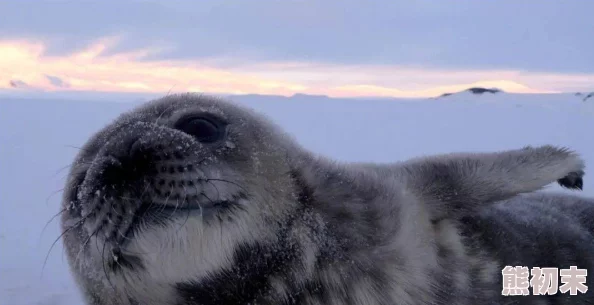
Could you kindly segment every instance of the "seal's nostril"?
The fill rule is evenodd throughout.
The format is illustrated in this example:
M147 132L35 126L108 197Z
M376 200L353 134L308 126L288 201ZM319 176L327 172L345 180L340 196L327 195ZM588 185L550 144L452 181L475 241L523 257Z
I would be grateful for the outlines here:
M132 144L129 147L128 156L130 157L134 157L138 155L141 151L142 149L142 145L140 139L135 139L137 140L133 140Z
M128 137L128 138L121 140L110 145L110 146L106 153L108 155L110 155L116 159L120 160L124 160L133 159L137 158L142 150L140 138L136 137Z
M139 137L130 135L125 138L112 142L106 146L104 154L105 162L101 164L102 171L98 174L97 179L101 179L99 183L107 186L128 185L135 185L152 174L154 170L150 153L147 149L144 143Z

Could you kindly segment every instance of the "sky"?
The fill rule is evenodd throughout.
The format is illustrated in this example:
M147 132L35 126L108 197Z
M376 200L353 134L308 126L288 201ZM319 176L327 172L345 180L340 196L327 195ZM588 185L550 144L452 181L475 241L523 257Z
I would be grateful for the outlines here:
M210 93L292 95L296 93L317 94L340 97L382 96L387 97L428 97L465 89L471 86L496 87L508 92L531 93L581 92L594 90L594 41L593 0L510 0L488 1L464 0L377 0L365 1L343 0L306 1L280 0L127 1L123 0L85 1L2 0L0 6L0 90L45 91L166 92L194 91Z

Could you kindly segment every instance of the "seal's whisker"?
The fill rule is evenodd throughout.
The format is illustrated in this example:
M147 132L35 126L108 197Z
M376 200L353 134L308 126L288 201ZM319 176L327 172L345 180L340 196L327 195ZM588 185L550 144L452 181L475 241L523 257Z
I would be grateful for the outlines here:
M48 225L59 216L63 213L68 210L68 208L64 208L61 210L56 214L52 217L51 217L49 221L47 221L43 228L41 232L41 234L42 236L45 230L46 230Z
M92 234L91 233L83 243L75 258L75 266L78 262L80 254L82 254L93 236L94 235L100 230L96 229L97 230L94 230Z
M133 251L123 248L125 249L120 249L121 253L125 254L140 255L152 254L156 253L154 251L144 252Z
M80 226L86 219L89 215L87 215L81 219L71 226L63 231L56 239L52 244L49 249L44 260L43 267L42 265L41 278L43 275L43 273L45 266L53 248L60 239L67 233L71 230L76 228Z
M92 165L92 162L85 161L81 160L79 160L70 163L58 169L52 176L53 177L54 177L61 172L67 169L71 168L75 165L82 164L88 165Z
M165 95L165 97L166 97L170 96L171 92L171 90L178 84L174 84L174 85L170 87L170 88Z
M206 182L213 186L215 189L217 193L217 200L220 200L221 196L220 198L220 192L217 186L215 186L217 185L212 182L214 181L206 180Z
M209 178L205 179L206 182L213 181L217 181L224 182L235 185L236 186L242 189L242 190L247 193L245 194L249 193L244 187L235 182L223 179Z
M129 240L129 241L134 240L126 236L121 232L120 227L117 227L114 222L114 231L125 240ZM113 202L110 201L110 210L119 215L123 217L124 217L124 214L122 214L118 213L116 209L113 206ZM123 197L119 197L123 200L130 200ZM119 226L121 226L121 223L118 223Z
M176 213L178 209L180 204L180 199L176 200L176 204L173 210L167 218L167 219L171 219L175 213ZM186 202L187 194L187 192L184 186L184 198L181 200L183 205Z
M72 145L62 145L65 147L77 149L83 151L88 152L88 150L81 147L79 147Z
M121 269L125 268L124 267L124 266L120 264L120 260L119 259L115 259L113 260L115 264L117 264L120 268ZM112 254L113 255L114 255L113 251ZM121 254L121 251L120 252Z
M202 192L199 194L203 196L209 201L210 201L211 205L212 204L216 203L211 199L203 192Z
M150 185L150 183L145 183L145 187L141 194L139 196L140 199L142 199L148 190L148 189Z
M186 224L189 218L190 214L190 211L189 208L186 214L186 217L184 221L180 226L175 232L177 234L182 227ZM202 220L203 212L202 207L200 204L199 200L198 199L196 203L198 204L200 211L201 220ZM197 186L195 184L194 187L195 188L197 193L200 194L200 192Z
M101 252L102 264L104 273L107 280L113 290L116 291L116 289L112 282L111 283L110 277L107 271L105 259L105 249L107 244L106 240L103 244L103 248Z
M113 202L110 201L109 204L110 202L110 207L111 211L114 211L112 212L119 216L124 217L125 215L117 211L118 210L113 207ZM128 199L121 196L118 197L122 200L128 200ZM103 197L107 202L105 194Z
M123 234L119 228L115 230L117 234L123 238L125 240L131 241L134 239L129 237L124 233ZM129 198L119 197L123 200L130 201L135 200L137 199ZM119 215L126 216L122 214L121 214ZM139 216L134 216L137 217L141 217ZM112 204L111 202L110 204ZM140 254L139 252L138 254Z
M53 196L63 191L66 188L62 188L58 190L53 192L47 197L45 201L45 205L48 206L49 202L49 201L51 198Z
M101 252L99 248L98 242L99 238L99 237L98 233L95 239L95 243L96 249L98 253L102 253ZM102 225L101 224L95 229L98 231L100 231L102 229Z
M52 217L51 218L49 221L47 221L42 230L40 234L39 241L38 239L38 244L40 244L44 233L50 223L63 213L67 211L69 209L67 208L63 208L63 209Z
M223 233L222 222L223 222L221 217L220 214L217 213L215 216L219 221L218 220L218 225L221 231L221 233L219 235L221 239L220 243L221 242L222 244ZM212 203L214 202L203 192L200 194L203 196Z
M139 255L146 254L152 254L156 252L152 251L146 252L131 251L128 249L123 248L125 249L119 249L122 253L127 254ZM144 225L144 219L148 217L150 219L151 215L147 215L143 215L141 219L139 221L138 230L142 230L142 226ZM135 240L134 239L127 236L118 229L116 232L120 236L125 240L131 241ZM140 217L142 216L138 216L136 217ZM131 200L133 199L128 199Z
M167 204L170 198L173 191L173 187L170 186L169 189L168 194L163 205L161 206L160 211L161 213L167 206Z
M69 163L69 164L62 167L57 170L56 171L52 176L53 177L54 177L60 173L61 172L67 169L69 169L73 166L75 162L73 162Z
M170 105L164 108L162 112L159 115L154 121L154 124L157 124L158 122L167 111L175 105L172 105L174 104Z
M183 223L176 229L175 234L177 234L181 228L183 228L189 219L190 214L191 212L189 208L186 213L186 216ZM201 210L201 205L200 208Z

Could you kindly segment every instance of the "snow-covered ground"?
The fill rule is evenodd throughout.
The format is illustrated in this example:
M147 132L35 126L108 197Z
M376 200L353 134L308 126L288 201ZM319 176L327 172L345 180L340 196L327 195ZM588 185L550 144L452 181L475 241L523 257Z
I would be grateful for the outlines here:
M298 96L291 98L252 96L234 97L235 101L246 104L270 116L305 146L319 153L345 161L397 161L421 155L460 151L491 151L517 148L527 145L555 144L570 147L583 155L588 165L594 165L594 100L583 101L574 95L536 95L490 94L481 96L462 93L438 99L416 100L349 100L320 97ZM47 221L60 210L61 193L68 166L78 149L89 136L120 113L138 104L125 99L109 101L99 99L96 103L89 99L68 101L54 98L30 98L0 97L0 305L56 304L67 305L81 304L78 292L72 283L60 243L53 248L44 270L43 263L52 243L60 233L57 218L42 232ZM583 194L594 196L594 176L587 171ZM561 190L558 186L552 185L549 190Z

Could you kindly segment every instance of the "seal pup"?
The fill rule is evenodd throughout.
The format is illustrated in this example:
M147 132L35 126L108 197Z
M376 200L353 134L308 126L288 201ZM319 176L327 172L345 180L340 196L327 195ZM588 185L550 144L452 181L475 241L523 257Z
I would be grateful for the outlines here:
M464 234L469 222L463 218L495 202L537 190L556 181L566 187L579 189L585 164L578 155L566 149L546 146L491 153L459 154L420 159L394 164L343 164L316 156L301 147L271 122L254 112L216 98L191 94L168 96L145 104L122 115L90 138L79 153L70 171L63 199L63 241L72 272L88 304L172 305L198 304L484 304L501 290L496 284L501 272L497 252L482 248L472 234ZM547 245L533 249L550 250Z

